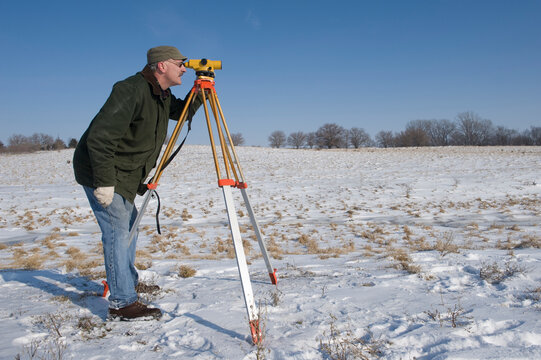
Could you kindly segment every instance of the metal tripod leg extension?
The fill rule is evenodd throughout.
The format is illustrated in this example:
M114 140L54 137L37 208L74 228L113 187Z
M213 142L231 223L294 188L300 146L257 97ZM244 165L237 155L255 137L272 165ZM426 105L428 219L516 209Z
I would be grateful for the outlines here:
M139 210L135 221L132 225L130 230L129 237L128 246L130 245L134 238L136 233L138 232L138 227L142 218L146 208L155 190L154 189L150 189L146 194L140 209Z
M226 206L226 209L229 221L237 263L248 317L251 331L252 340L254 344L260 343L262 336L259 325L258 312L255 305L253 293L242 241L233 198L230 185L225 185L228 180L223 180L220 185L221 185Z
M241 191L246 208L249 214L252 225L258 241L259 246L265 262L272 284L277 285L277 277L276 273L277 269L273 269L268 255L267 250L260 231L259 225L256 219L251 205L247 193L246 188L242 186Z

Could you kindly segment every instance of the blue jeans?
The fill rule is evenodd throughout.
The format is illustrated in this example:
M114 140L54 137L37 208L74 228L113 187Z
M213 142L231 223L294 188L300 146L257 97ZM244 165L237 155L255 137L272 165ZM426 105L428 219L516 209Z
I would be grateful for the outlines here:
M138 274L134 265L136 249L137 233L136 233L132 242L128 244L130 230L137 216L137 210L133 203L129 202L120 195L115 193L112 203L108 206L104 208L97 200L93 193L95 188L83 186L102 233L102 240L104 255L106 275L110 293L109 300L111 308L120 308L134 303L138 298L135 288L138 282Z

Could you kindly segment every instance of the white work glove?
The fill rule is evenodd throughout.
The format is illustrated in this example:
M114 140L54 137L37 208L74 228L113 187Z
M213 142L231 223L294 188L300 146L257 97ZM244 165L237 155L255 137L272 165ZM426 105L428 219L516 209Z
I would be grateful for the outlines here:
M112 202L114 195L114 186L109 186L107 187L99 187L94 190L94 195L99 203L104 207L105 207L109 206Z

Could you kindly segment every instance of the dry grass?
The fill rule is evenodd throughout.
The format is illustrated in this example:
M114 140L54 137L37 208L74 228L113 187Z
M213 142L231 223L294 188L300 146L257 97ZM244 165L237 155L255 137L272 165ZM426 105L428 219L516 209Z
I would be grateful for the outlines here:
M89 269L84 269L80 270L79 274L89 279L94 280L105 279L106 277L106 273L104 269L98 270L91 268L87 268Z
M407 246L409 247L411 251L429 251L434 250L435 246L427 242L426 238L424 236L420 236L420 237L413 238L409 237L405 239L406 241Z
M45 237L45 238L41 240L41 244L44 246L45 246L50 249L54 249L56 247L55 240L59 240L63 238L59 232L59 231L53 230L53 232L49 235Z
M189 266L185 265L180 265L176 270L175 272L182 278L187 278L195 276L196 272L197 271L193 268Z
M221 254L228 258L235 258L235 253L232 239L228 239L224 240L220 237L216 237L214 240L214 244L212 245L211 250L212 254L216 255Z
M327 259L332 257L336 258L343 254L349 253L355 250L355 246L353 241L341 241L341 246L339 246L322 248L318 245L324 241L320 237L317 239L313 236L306 234L301 234L297 240L299 244L303 246L308 254L314 254L319 255L319 259ZM336 224L333 230L336 231Z
M541 248L541 238L534 235L524 235L519 241L519 242L515 244L513 248L516 249L534 248L538 249Z
M150 266L151 268L153 263L151 259L136 259L135 264L134 264L137 269L142 270L146 270L150 268Z
M111 328L107 326L107 323L103 322L96 318L91 316L83 316L78 319L77 323L76 328L80 330L80 334L82 339L86 341L95 339L99 339L105 337L111 330Z
M367 230L363 231L360 235L364 238L365 238L369 241L375 243L381 243L385 240L385 236L389 234L383 228L379 226L375 226L371 231ZM369 226L372 224L366 224Z
M397 269L403 270L411 274L415 274L420 275L421 271L421 267L419 265L415 265L413 261L408 253L405 249L399 248L388 247L386 250L386 255L395 261L393 267Z
M527 300L531 301L533 306L534 305L538 309L541 305L541 286L531 289L527 289L525 293L522 295L521 299L523 300Z
M434 248L439 252L440 252L441 257L443 257L451 253L457 253L459 252L459 248L454 242L454 234L451 232L447 232L443 234L443 238L442 239L438 239L436 243Z
M137 250L136 251L136 259L152 259L152 257L151 253L143 249Z
M174 208L170 207L164 207L163 210L163 215L167 217L168 218L174 218L179 217L180 214L179 211ZM144 229L147 230L149 229Z
M442 328L444 324L449 323L453 328L462 327L470 324L472 319L471 317L466 315L467 311L463 307L459 301L452 307L446 306L443 298L443 294L441 294L441 306L442 310L437 308L423 312L431 319L438 322Z
M73 259L69 259L62 262L59 266L65 266L67 272L71 272L75 270L79 271L80 274L94 279L101 277L97 275L102 273L98 271L94 271L95 268L103 266L103 260L96 260L98 259L82 261Z
M16 263L13 263L12 266L16 268L21 268L27 270L35 270L42 269L46 260L42 255L38 254L35 254L28 257L22 258Z
M64 359L64 355L67 347L66 340L62 335L61 331L66 322L69 320L69 316L61 314L52 314L49 313L35 317L32 324L40 330L37 331L46 331L48 335L44 338L39 338L35 339L29 344L23 347L22 352L17 354L15 357L16 360L27 359L55 359L60 360Z
M382 339L375 339L371 331L367 330L363 336L357 336L351 326L347 324L344 329L340 329L337 323L337 318L331 314L330 317L329 332L325 332L315 340L319 340L319 349L325 358L335 360L361 359L366 360L383 357L385 349L392 342Z
M191 214L190 215L188 211L185 207L182 212L181 217L183 221L187 221L193 217Z
M71 258L83 258L83 259L87 256L83 254L79 248L73 247L69 247L69 248L65 250L65 253L69 255L70 255Z
M500 265L496 262L489 264L483 264L480 270L480 278L493 285L499 284L509 278L521 274L525 273L526 269L522 266L518 264L508 261L504 264Z
M301 245L305 246L308 253L311 254L315 254L319 253L320 249L319 248L318 241L312 237L306 234L304 234L299 237L298 241Z
M270 235L267 240L266 245L267 250L274 259L278 259L279 260L283 259L283 256L284 252L282 248L277 243L274 236Z
M37 247L32 248L27 251L23 248L21 244L14 244L9 248L12 252L11 262L9 265L3 266L3 268L10 269L14 269L37 270L42 269L45 265L49 258L47 255L43 254L41 249Z

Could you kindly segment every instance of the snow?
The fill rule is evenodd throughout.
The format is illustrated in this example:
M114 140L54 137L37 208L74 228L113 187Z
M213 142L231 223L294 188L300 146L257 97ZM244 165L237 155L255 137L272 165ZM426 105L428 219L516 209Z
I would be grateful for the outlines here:
M162 203L160 219L163 236L155 236L154 199L143 217L138 245L141 279L161 286L161 293L143 299L165 312L160 321L107 322L107 299L101 297L104 275L100 249L100 233L81 187L72 179L71 150L0 156L0 358L30 358L29 352L36 347L39 355L52 357L60 351L62 359L313 359L330 358L325 345L349 345L349 358L374 357L389 359L541 359L541 272L539 248L541 244L541 147L470 147L342 150L306 150L241 147L237 149L249 185L248 192L278 275L278 287L271 284L239 192L234 191L255 296L264 330L262 346L252 346L236 261L231 255L230 233L221 190L217 184L209 146L186 145L164 173L158 190ZM196 269L195 277L179 277L180 264Z

